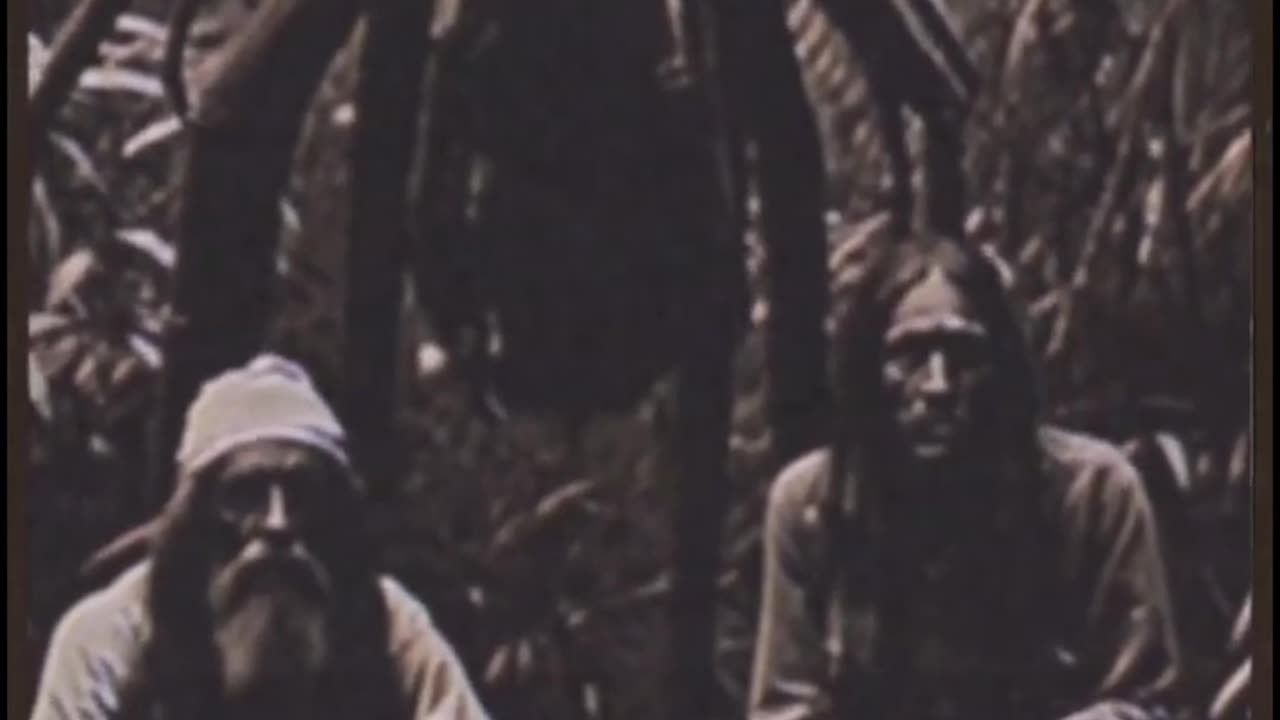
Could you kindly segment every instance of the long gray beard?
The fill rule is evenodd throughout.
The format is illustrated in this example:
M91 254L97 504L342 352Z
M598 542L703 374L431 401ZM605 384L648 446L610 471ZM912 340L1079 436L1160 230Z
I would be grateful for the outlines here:
M213 641L219 653L224 691L233 705L242 703L292 706L309 700L330 658L328 623L323 607L289 588L277 586L268 591L259 591L243 599L236 608L216 622Z

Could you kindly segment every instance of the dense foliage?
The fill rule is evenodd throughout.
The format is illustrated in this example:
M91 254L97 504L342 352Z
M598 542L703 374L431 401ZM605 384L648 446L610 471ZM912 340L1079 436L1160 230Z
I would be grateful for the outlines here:
M1115 4L1089 0L956 2L962 28L987 83L967 131L971 237L1002 259L1026 308L1053 415L1059 421L1127 443L1175 488L1164 524L1178 528L1172 558L1200 622L1205 677L1218 673L1214 654L1247 586L1251 311L1251 113L1247 7L1243 0L1148 0ZM658 717L669 505L668 398L662 386L632 414L596 419L581 433L544 418L519 418L498 425L477 415L413 306L406 303L402 431L413 462L399 494L373 509L388 546L387 565L426 597L501 718ZM139 518L141 424L153 399L172 250L167 243L179 125L164 104L157 74L165 27L149 14L126 14L62 114L34 182L28 248L31 272L32 530L36 557L34 643L76 591L66 581L86 552ZM332 67L309 119L284 213L280 317L272 343L332 378L339 355L340 262L346 249L346 142L355 112L350 102L359 32ZM741 701L751 651L758 577L756 549L764 490L776 465L763 415L764 361L759 328L769 320L767 302L758 298L738 360L731 456L734 503L723 545L721 667L729 708ZM853 57L827 32L832 52L804 65L828 152L832 266L841 267L885 224L886 170ZM48 36L29 36L32 74L38 73ZM768 260L752 241L751 268L758 288ZM793 25L818 12L810 2L793 1ZM824 86L833 74L853 84Z

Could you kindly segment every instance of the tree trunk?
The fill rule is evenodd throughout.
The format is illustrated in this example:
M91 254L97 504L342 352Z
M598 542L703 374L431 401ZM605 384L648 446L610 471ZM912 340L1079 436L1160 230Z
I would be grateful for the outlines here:
M925 205L928 225L932 230L945 236L962 240L965 235L965 219L967 203L964 171L963 118L945 109L936 108L924 117L926 137L925 182Z
M744 189L741 134L726 110L733 93L725 81L729 57L725 3L685 2L671 14L685 27L675 33L675 55L689 57L694 65L693 77L703 79L680 107L694 116L689 125L699 130L679 140L690 144L684 167L671 181L677 186L670 211L684 219L685 247L706 249L708 255L693 254L689 318L676 379L676 414L673 443L677 469L673 491L674 552L667 676L669 717L713 717L721 700L715 677L716 615L723 526L729 499L729 484L726 472L732 386L733 352L745 308Z
M330 60L347 37L357 16L357 6L344 0L277 0L262 4L228 46L208 62L207 82L197 82L190 127L187 134L177 229L178 256L173 304L174 323L167 338L167 365L153 460L150 494L158 504L166 496L186 410L201 384L212 376L244 362L261 349L271 310L280 219L279 206L305 110Z
M378 492L397 474L394 429L399 325L404 291L408 180L422 80L427 54L427 21L431 10L426 3L409 0L382 0L369 14L356 101L357 118L352 150L352 213L347 255L347 290L345 304L343 414L358 461Z
M739 4L734 14L726 18L726 66L735 106L746 118L748 135L755 140L763 235L768 254L769 315L767 349L770 374L769 416L774 435L775 457L782 463L825 440L827 420L826 343L823 325L828 304L827 241L824 220L824 169L818 127L805 90L781 3L760 0Z
M671 641L668 651L669 718L713 718L719 698L716 689L715 664L716 613L723 525L729 499L729 484L726 471L731 385L732 336L718 329L706 333L679 372L676 393L675 455L679 468L673 493L674 503L675 556L670 614ZM703 316L714 319L714 312Z

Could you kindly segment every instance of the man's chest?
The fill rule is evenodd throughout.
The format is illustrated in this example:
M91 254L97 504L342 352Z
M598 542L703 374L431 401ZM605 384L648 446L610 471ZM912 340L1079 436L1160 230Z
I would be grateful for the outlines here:
M895 586L874 607L853 602L847 611L855 617L850 626L877 628L870 637L875 649L861 648L864 667L878 687L874 693L892 711L890 717L904 719L943 720L979 717L1016 717L1031 713L1047 699L1047 689L1061 682L1057 652L1061 617L1051 600L1055 595L1052 572L1033 573L1012 555L988 557L957 551L913 558L909 565L899 569Z

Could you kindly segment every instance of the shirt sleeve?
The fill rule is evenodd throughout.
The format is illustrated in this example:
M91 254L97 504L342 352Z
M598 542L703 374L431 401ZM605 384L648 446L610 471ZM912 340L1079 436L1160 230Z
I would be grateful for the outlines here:
M92 596L70 610L59 623L52 636L43 666L31 720L113 720L119 716L121 690L127 670L137 649L137 628L132 615L127 612L114 612L104 596Z
M452 648L434 625L425 607L402 588L390 581L384 581L390 612L393 654L406 689L410 696L413 720L489 720L489 716L481 704L461 663Z
M1128 706L1131 717L1158 717L1170 701L1179 679L1181 660L1164 565L1154 515L1136 470L1118 452L1106 462L1089 470L1091 476L1081 483L1074 502L1081 518L1072 541L1082 613L1076 643L1078 667L1091 701L1074 716L1091 717L1089 709Z
M832 712L830 699L823 678L824 665L823 634L819 621L808 609L808 595L813 585L816 560L811 553L805 554L802 535L805 519L805 502L798 485L808 479L794 469L781 476L770 491L763 538L763 583L761 610L749 699L748 720L827 720Z

